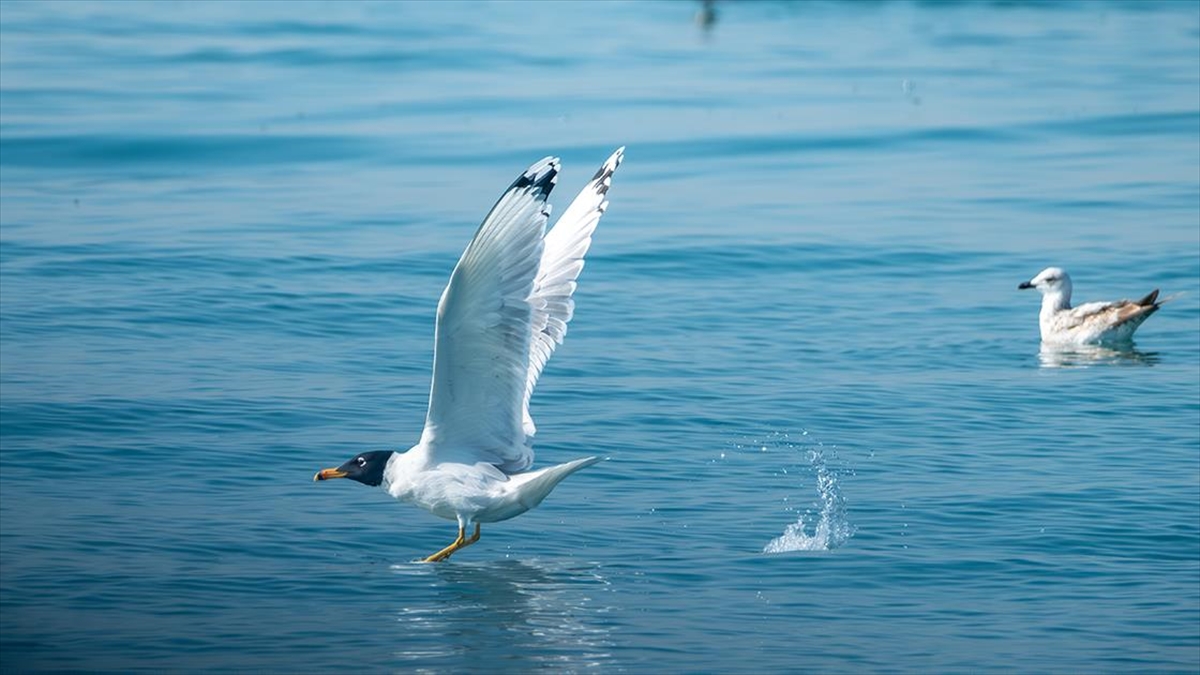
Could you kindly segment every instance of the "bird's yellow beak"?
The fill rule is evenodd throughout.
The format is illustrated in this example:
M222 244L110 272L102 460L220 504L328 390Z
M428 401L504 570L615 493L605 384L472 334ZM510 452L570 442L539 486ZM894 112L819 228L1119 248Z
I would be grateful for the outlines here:
M343 478L347 476L346 473L336 468L327 468L316 473L313 478L314 482L319 481L337 478Z

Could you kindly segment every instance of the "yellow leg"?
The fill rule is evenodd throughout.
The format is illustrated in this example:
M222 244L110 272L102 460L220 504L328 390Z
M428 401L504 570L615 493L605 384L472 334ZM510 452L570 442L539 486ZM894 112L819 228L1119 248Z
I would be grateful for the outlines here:
M460 524L458 531L458 535L455 541L443 549L423 559L422 562L439 562L448 558L457 551L478 541L481 535L480 524L476 522L474 533L470 538L466 538L464 525Z

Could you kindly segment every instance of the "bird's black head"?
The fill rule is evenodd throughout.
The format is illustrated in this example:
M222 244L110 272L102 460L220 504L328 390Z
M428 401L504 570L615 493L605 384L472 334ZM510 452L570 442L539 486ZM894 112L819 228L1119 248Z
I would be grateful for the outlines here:
M314 482L336 478L348 478L370 486L377 486L382 483L384 471L388 461L392 455L393 451L373 451L358 454L337 468L323 469L314 475Z

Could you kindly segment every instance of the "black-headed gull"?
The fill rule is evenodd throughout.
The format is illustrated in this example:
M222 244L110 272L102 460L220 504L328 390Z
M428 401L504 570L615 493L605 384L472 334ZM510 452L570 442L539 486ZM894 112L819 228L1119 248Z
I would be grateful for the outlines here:
M507 520L537 506L569 474L600 461L595 455L532 471L534 427L527 404L545 364L563 338L574 307L572 296L595 228L608 203L606 198L612 175L622 161L624 148L615 151L547 233L546 226L551 207L545 203L561 167L558 158L548 157L530 167L508 188L485 218L454 269L437 307L432 383L426 422L419 443L406 452L378 451L360 453L339 467L318 471L313 480L348 478L370 486L383 486L392 496L459 523L455 542L424 559L424 563L440 561L480 539L480 524ZM472 536L466 534L469 525L475 525Z
M1157 288L1138 301L1127 300L1092 302L1076 307L1071 306L1072 281L1064 269L1050 266L1030 280L1019 284L1018 289L1036 288L1042 293L1043 299L1039 319L1042 342L1056 344L1110 344L1130 341L1135 330L1161 306Z

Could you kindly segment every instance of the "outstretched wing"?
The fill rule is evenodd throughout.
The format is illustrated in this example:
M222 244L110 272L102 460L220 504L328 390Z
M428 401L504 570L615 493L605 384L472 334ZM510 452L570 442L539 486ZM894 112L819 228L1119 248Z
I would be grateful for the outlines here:
M523 426L534 312L529 300L543 255L543 239L550 208L545 201L554 186L559 169L559 159L549 157L533 165L511 185L488 214L458 262L441 297L437 312L433 374L427 418L421 441L435 461L488 462L509 473L524 470L532 464L533 454Z
M611 184L611 177L623 159L624 146L611 155L565 211L545 237L540 263L530 298L532 336L522 409L524 434L531 439L537 430L529 413L529 401L543 368L555 349L563 340L574 309L573 294L577 286L576 281L584 266L584 258L591 244L593 233L608 204L606 196Z

